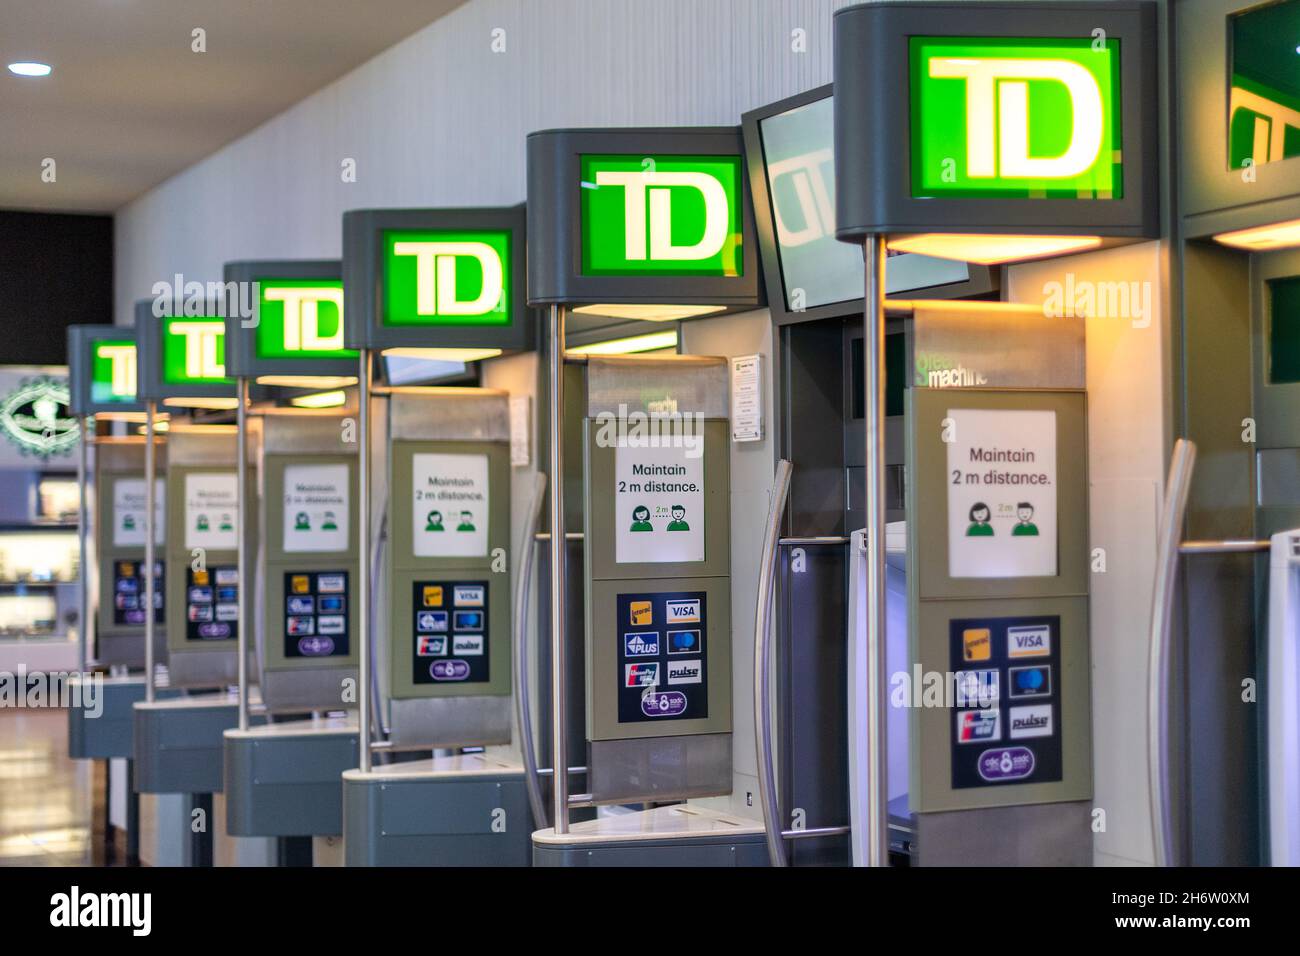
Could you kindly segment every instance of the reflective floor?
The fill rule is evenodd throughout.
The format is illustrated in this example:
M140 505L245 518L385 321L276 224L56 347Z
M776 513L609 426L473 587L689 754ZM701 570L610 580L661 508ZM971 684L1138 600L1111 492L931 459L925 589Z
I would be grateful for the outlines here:
M67 713L62 710L0 709L0 866L46 866L103 864L104 765L102 761L72 761L67 754Z

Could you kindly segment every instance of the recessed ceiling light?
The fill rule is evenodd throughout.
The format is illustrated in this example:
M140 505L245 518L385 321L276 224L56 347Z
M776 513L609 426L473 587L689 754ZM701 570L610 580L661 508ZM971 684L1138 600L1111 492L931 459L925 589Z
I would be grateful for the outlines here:
M47 64L36 62L17 62L8 64L8 68L10 72L16 75L30 77L41 77L49 75L53 69Z

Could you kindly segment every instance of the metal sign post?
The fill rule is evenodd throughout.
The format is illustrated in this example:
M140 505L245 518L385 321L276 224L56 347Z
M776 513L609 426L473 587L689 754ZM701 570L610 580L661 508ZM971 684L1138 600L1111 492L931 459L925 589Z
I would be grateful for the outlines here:
M370 413L370 350L363 346L359 350L358 388L359 400L358 440L360 444L358 451L359 543L361 558L358 568L358 679L357 690L359 733L359 769L363 774L371 770L371 685L371 565Z
M242 732L249 728L247 648L248 642L247 595L251 581L248 568L247 538L249 526L247 500L247 410L249 394L248 379L241 376L237 383L237 429L236 472L237 480L236 499L239 518L239 535L237 543L237 570L239 582L237 596L237 628L236 641L238 688L238 727Z
M552 668L552 767L554 832L558 834L568 833L569 815L566 703L567 698L565 640L566 605L565 544L562 414L566 308L552 303L549 308L550 326L548 427L549 431L550 511L550 596Z
M155 699L155 654L154 643L155 621L155 571L156 550L155 545L156 523L156 468L155 433L156 400L149 399L146 409L145 452L145 556L144 586L145 610L144 628L145 650L145 700L151 704Z

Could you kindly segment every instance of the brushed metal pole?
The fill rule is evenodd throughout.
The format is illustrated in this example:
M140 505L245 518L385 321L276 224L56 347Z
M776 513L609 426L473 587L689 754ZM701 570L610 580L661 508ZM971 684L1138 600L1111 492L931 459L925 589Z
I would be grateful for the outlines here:
M864 320L866 464L866 518L868 695L867 759L868 782L868 861L871 866L888 866L886 751L886 654L885 603L886 599L885 494L885 397L886 382L884 292L885 248L884 237L873 233L864 240L865 279L864 286Z
M566 598L563 445L563 386L565 339L565 307L552 303L549 314L550 340L548 393L549 397L548 419L550 490L550 603L552 654L552 766L557 769L552 778L554 830L555 834L566 834L569 827L569 778L565 770L569 765L567 752L566 699L567 694L565 640Z
M358 391L359 395L358 438L359 552L362 556L358 566L359 576L357 596L358 606L358 672L359 770L364 773L371 770L370 669L371 632L370 621L370 603L371 572L369 559L371 530L370 445L370 351L362 347L359 351Z
M247 406L249 391L247 377L240 377L237 381L237 511L238 518L237 561L238 588L237 593L237 633L236 637L238 688L237 708L239 731L247 731L249 727L248 699L249 695L247 658L248 644L248 624L247 613L249 588L252 577L249 571L247 543L249 516L246 485L248 473L247 450Z
M145 612L144 628L146 684L146 701L152 703L155 699L155 662L154 658L155 604L154 594L155 586L155 496L156 469L155 450L155 428L156 402L151 399L146 403L145 454L145 545L144 594Z

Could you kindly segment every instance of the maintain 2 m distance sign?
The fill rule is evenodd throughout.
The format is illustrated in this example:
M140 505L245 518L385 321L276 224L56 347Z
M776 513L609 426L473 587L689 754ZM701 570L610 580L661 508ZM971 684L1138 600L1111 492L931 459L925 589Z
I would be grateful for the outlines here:
M1155 4L1146 1L1082 3L881 3L844 8L835 15L835 140L837 237L854 242L869 234L932 232L1082 235L1134 239L1159 235Z

